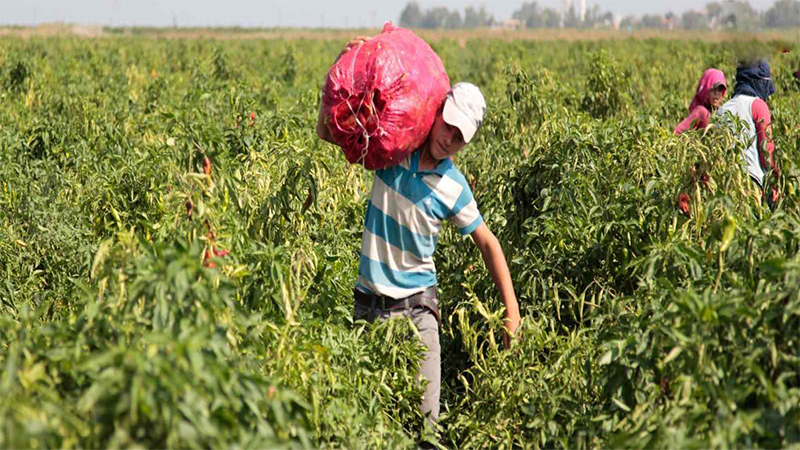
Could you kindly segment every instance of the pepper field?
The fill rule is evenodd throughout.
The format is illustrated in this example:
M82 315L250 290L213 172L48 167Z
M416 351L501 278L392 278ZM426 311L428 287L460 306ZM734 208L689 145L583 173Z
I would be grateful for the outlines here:
M303 36L283 39L185 39L137 35L100 38L3 36L0 40L0 448L413 448L419 438L421 385L414 380L421 351L406 321L371 326L352 322L352 297L371 173L347 164L339 149L319 140L313 132L324 74L347 38ZM482 214L506 252L523 318L519 339L508 352L500 349L501 302L474 244L445 224L435 255L440 292L443 381L440 444L448 448L774 448L800 445L800 92L792 73L800 67L800 41L630 39L543 41L444 37L430 40L453 81L470 81L483 88L489 107L483 129L455 160L473 187ZM674 137L671 130L683 118L704 68L722 68L732 89L737 59L745 55L768 55L777 91L770 101L779 166L781 198L773 212L754 195L732 133L721 128ZM681 191L690 198L688 215L675 208Z

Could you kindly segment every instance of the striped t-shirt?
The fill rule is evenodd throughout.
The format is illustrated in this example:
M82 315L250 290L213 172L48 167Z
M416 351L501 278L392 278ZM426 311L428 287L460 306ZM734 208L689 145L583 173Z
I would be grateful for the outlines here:
M433 171L418 171L420 153L418 149L397 166L375 171L373 186L365 220L358 279L356 288L364 292L383 295L393 298L402 298L419 292L437 283L433 255L443 219L453 220L462 235L472 233L483 221L470 188L461 172L455 167L450 159L441 160Z

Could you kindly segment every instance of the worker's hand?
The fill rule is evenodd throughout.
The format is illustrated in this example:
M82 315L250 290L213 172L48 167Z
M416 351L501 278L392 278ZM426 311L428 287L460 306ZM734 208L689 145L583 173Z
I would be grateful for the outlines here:
M780 193L777 185L773 185L771 191L770 195L770 199L771 203L775 203L779 200L780 196Z
M518 311L512 312L506 311L504 322L504 327L502 337L503 344L505 349L510 348L511 338L518 338L516 332L520 324L520 316Z
M337 61L346 53L353 48L361 45L365 42L371 40L371 37L365 36L357 36L350 40L345 46L337 57Z

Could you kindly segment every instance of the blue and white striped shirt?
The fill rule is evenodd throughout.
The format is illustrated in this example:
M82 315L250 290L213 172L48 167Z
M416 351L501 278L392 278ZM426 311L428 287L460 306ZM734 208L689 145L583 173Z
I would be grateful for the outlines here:
M449 159L442 160L432 171L418 171L420 153L418 149L397 166L375 171L371 197L366 215L358 277L356 288L364 292L383 295L394 298L402 298L419 292L437 283L433 255L443 220L448 219L454 222L462 235L472 233L483 221L472 192L463 175Z

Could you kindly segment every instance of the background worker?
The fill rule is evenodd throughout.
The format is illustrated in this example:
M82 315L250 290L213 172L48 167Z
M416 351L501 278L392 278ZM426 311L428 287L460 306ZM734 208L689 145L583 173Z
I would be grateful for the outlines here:
M771 170L776 178L780 176L780 170L775 161L770 110L766 102L775 91L771 76L770 65L766 62L760 61L752 64L743 64L737 68L736 81L733 97L720 108L718 114L723 115L729 113L739 118L745 125L743 132L743 140L749 144L744 153L749 175L763 192L765 174ZM771 203L777 200L778 195L777 186L773 186L773 190L767 200Z
M684 120L679 123L674 131L677 136L690 129L704 130L708 125L710 118L713 113L723 102L727 89L727 84L723 72L717 69L711 68L705 71L698 84L695 94L689 107L689 114Z

